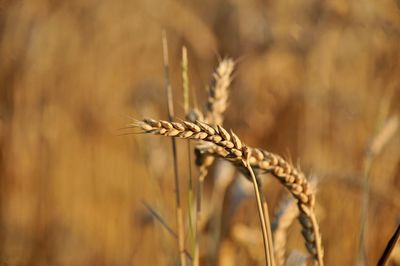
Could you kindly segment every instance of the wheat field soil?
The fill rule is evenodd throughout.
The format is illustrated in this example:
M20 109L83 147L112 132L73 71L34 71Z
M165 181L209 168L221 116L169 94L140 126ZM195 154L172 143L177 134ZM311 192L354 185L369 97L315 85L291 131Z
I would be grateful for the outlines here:
M396 0L366 1L344 0L223 1L139 0L92 1L2 0L0 7L0 266L179 265L286 265L400 265L400 191L400 2Z

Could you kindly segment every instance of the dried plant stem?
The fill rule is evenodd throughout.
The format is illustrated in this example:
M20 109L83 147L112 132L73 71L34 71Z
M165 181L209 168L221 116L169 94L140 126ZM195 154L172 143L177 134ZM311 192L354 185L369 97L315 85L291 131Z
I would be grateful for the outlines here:
M367 230L368 213L369 203L369 196L370 190L369 183L371 167L377 155L381 152L384 147L391 139L395 134L399 125L397 116L393 116L385 122L381 128L377 132L372 139L366 150L363 163L363 190L362 207L360 220L360 224L358 246L358 252L357 261L358 265L366 265L367 261L365 249L364 245L365 243L365 237Z
M188 162L189 166L188 189L188 210L189 228L191 244L192 248L191 249L193 253L195 249L195 243L197 240L196 229L196 225L194 225L194 220L192 216L193 205L195 207L194 200L193 179L192 175L191 156L192 158L191 151L191 147L190 140L187 141Z
M188 211L189 233L190 237L191 249L194 253L195 249L195 243L197 240L195 231L195 227L193 223L192 210L194 203L193 183L191 161L192 163L191 156L191 149L190 140L187 141L188 163L188 207ZM187 50L184 45L182 48L182 82L184 101L184 109L186 116L189 114L189 108L190 104L189 99L189 84L188 63Z
M274 250L277 266L283 266L285 262L285 257L287 238L287 233L288 229L295 219L298 217L299 213L296 202L292 197L287 197L278 207L278 211L277 211L273 220L273 226L272 224L273 232L274 246Z
M213 162L213 157L209 156L205 158L205 159L201 164L199 168L198 186L197 193L197 197L196 220L196 239L194 257L194 266L199 266L200 262L200 245L199 241L201 230L203 216L202 211L202 204L203 198L204 182L205 178L208 173L208 169L209 167Z
M196 240L194 249L193 264L195 266L199 266L200 262L200 256L199 251L200 253L199 240L199 236L198 223L196 223Z
M230 59L222 60L213 75L213 79L211 85L208 90L208 96L205 108L205 119L199 119L204 117L201 113L196 116L202 116L195 119L205 120L214 125L223 123L223 113L227 106L228 92L228 88L231 82L231 76L233 71L234 65L233 61ZM201 221L202 217L201 208L203 194L204 180L208 173L208 168L214 163L214 157L208 155L202 162L198 162L200 172L198 180L198 198L196 220L197 235L196 239L195 248L194 265L199 265L199 255L200 249L199 238ZM183 74L184 87L188 82L187 75ZM187 62L187 58L182 62L183 69L187 69L187 63L185 68L184 62ZM184 98L187 97L188 93L184 93ZM187 56L185 48L183 53ZM188 118L188 112L186 112Z
M264 249L264 253L266 261L266 265L270 266L274 266L274 261L272 248L271 231L268 227L269 223L268 213L266 213L267 209L266 202L262 200L259 184L252 168L249 162L249 158L247 155L245 160L242 160L243 165L247 168L252 179L254 189L257 203L258 211L260 219L262 230Z
M392 252L396 245L399 241L400 237L400 224L399 224L396 229L388 243L381 257L378 262L377 266L382 266L386 265L386 264L389 259Z
M221 157L232 162L239 167L243 167L242 161L246 150L248 157L249 164L253 169L263 173L269 173L278 179L290 192L298 201L298 207L300 211L299 220L302 226L302 231L307 249L312 256L315 262L321 266L323 265L323 251L319 229L314 210L315 202L315 195L303 173L299 171L279 156L259 149L245 147L237 136L231 131L230 133L220 126L214 127L199 121L195 123L184 121L180 123L176 122L171 122L160 120L147 119L133 123L131 127L139 129L144 133L160 135L171 137L177 137L185 139L192 139L205 141L214 144L201 152L205 155L211 155Z
M172 144L174 167L175 179L174 179L176 199L176 218L178 230L178 247L180 256L180 260L181 266L186 266L185 250L184 237L183 218L183 214L181 205L180 192L178 171L177 156L176 144L174 139L172 139ZM172 90L169 75L169 68L168 47L166 33L164 30L162 33L163 55L165 80L165 84L168 104L168 116L171 122L174 118L174 114L173 101Z
M271 226L269 215L269 210L267 202L265 197L262 192L261 182L256 183L259 187L260 194L261 196L263 209L266 223L268 242L268 246L270 254L272 264L270 265L274 266L276 265L275 261L275 257L273 249L273 242Z

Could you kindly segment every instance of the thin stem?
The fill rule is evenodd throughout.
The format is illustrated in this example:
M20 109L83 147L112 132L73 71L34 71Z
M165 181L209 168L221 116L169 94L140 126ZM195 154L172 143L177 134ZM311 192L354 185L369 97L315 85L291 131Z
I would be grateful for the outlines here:
M188 205L189 203L188 212L189 224L189 228L191 243L191 249L193 253L195 249L195 244L198 240L196 235L195 230L196 225L194 225L194 220L192 216L192 212L194 204L194 200L193 179L192 175L191 156L191 149L190 140L187 141L189 171L188 190Z
M275 266L275 258L273 250L272 232L269 215L269 211L267 202L265 196L263 195L261 183L256 179L258 187L258 188L262 202L263 209L265 222L266 222L267 234L268 245L271 259L272 266ZM253 173L254 175L254 171L252 169Z
M185 250L184 237L183 218L183 214L181 205L180 192L178 171L177 154L176 143L174 138L172 138L172 144L174 167L174 171L175 177L174 181L175 185L176 205L176 217L178 229L178 247L179 249L181 266L186 266ZM174 117L173 98L171 84L169 76L169 68L168 47L166 35L166 31L163 31L162 34L163 54L164 64L165 83L168 105L168 116L170 121L173 121Z
M144 201L141 202L150 213L162 226L169 234L171 236L175 239L178 240L178 236L158 212L146 202ZM192 260L192 258L190 254L187 250L184 251L186 256L189 260Z
M193 179L192 177L191 156L191 149L190 140L187 141L188 163L188 174L189 172L188 181L188 212L189 228L189 232L191 247L191 249L194 253L196 239L195 234L195 229L193 223L194 223L192 215L192 209L194 205ZM188 63L187 49L184 45L182 48L182 60L181 64L182 70L182 82L184 101L184 108L185 116L187 117L189 113L190 104L189 97L189 84Z
M364 244L365 242L365 233L367 229L368 210L369 202L369 184L370 170L372 159L370 155L368 155L365 159L364 163L363 178L363 193L362 206L360 222L359 242L358 245L359 248L358 253L358 265L368 265L367 261L366 256Z
M370 188L369 183L371 173L371 167L377 155L382 151L384 147L391 139L395 134L397 130L399 125L397 116L394 116L389 119L381 126L378 125L376 132L367 147L364 158L363 165L363 191L362 206L360 222L360 226L358 248L357 265L367 265L368 263L366 255L365 246L365 240L367 231L368 221L369 195ZM387 105L383 105L382 109L383 109L382 113L386 113L387 109Z
M243 164L248 170L252 179L254 189L256 197L258 209L259 216L262 230L264 248L264 252L266 261L266 265L271 266L273 265L271 254L273 253L271 249L272 247L269 246L268 235L267 223L265 218L264 207L262 202L260 193L259 188L256 177L252 168L247 158L247 161L242 161Z
M208 166L203 164L200 168L199 181L198 179L197 193L196 224L196 238L194 256L194 266L199 266L200 264L200 242L199 244L201 230L202 214L202 202L203 198L204 180L207 173Z
M400 223L389 241L377 265L380 266L384 266L388 260L393 250L398 242L400 238Z

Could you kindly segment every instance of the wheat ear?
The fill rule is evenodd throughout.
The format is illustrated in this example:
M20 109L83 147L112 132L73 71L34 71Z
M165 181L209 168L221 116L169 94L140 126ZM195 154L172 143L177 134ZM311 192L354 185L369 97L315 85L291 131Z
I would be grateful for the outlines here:
M205 108L205 121L210 124L221 125L223 121L223 114L227 108L228 94L228 88L232 80L232 75L234 67L234 63L232 59L228 58L221 61L213 75L213 79L211 85L208 89L208 96Z
M300 213L299 220L302 226L302 233L305 239L305 244L309 252L317 264L323 266L323 251L319 229L314 210L315 202L315 196L308 181L302 173L278 155L259 149L245 147L237 136L233 132L229 132L221 126L211 126L205 123L198 121L194 123L186 121L178 122L170 122L161 120L145 119L146 120L136 122L131 125L133 128L137 128L146 133L186 139L202 140L215 144L204 151L204 149L202 154L218 156L228 160L243 168L244 150L248 148L248 162L252 168L263 173L269 173L278 179L290 192L297 200Z
M220 126L214 127L199 121L195 123L187 122L179 123L169 122L161 120L146 119L142 122L138 122L132 125L141 128L145 133L149 133L173 137L178 137L186 139L193 139L210 141L233 152L237 158L240 158L242 165L247 168L252 179L257 200L258 210L263 234L265 257L268 266L274 266L272 244L272 239L268 215L264 212L268 210L264 203L259 190L259 186L254 173L249 162L249 154L248 149L233 132L229 133Z

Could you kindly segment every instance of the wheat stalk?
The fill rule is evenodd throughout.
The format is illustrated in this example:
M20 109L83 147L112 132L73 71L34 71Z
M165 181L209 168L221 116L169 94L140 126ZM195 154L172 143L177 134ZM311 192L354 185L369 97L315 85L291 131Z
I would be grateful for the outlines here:
M377 130L376 135L372 138L371 142L368 146L364 156L363 165L363 190L362 207L361 211L358 248L357 264L362 265L367 264L367 261L365 247L365 236L367 229L368 212L369 198L369 192L370 188L369 183L371 168L375 158L383 149L396 133L398 128L399 124L397 116L393 116L385 122L383 126Z
M273 219L272 224L274 244L274 249L276 260L278 266L283 266L285 262L285 258L287 239L287 235L288 229L295 219L298 217L299 213L296 202L292 197L286 197L280 203Z
M295 219L299 216L299 211L296 201L291 197L285 196L279 204L272 223L273 234L274 244L274 250L278 266L284 265L288 259L285 259L286 247L288 234L288 230L291 225ZM314 179L309 181L314 194L316 191L316 179Z
M186 116L192 121L200 120L201 121L206 121L213 125L222 124L223 120L223 114L227 107L228 93L228 88L231 82L231 77L234 67L234 61L228 58L221 61L213 75L213 79L211 85L208 89L208 95L205 107L205 115L200 112L199 110L195 109L190 112L186 112ZM199 167L199 177L197 206L196 223L197 231L199 234L202 215L202 200L204 180L208 173L208 169L214 163L214 157L209 156L200 163L198 163ZM195 248L195 255L194 266L199 266L199 258L200 248L198 239L196 239ZM198 160L199 156L195 159Z
M180 257L180 266L186 266L186 260L184 252L185 248L184 230L183 223L183 212L181 202L180 190L178 173L177 154L176 144L174 139L172 139L173 162L174 166L174 177L175 193L176 213L176 217L178 232L178 246ZM169 66L168 47L166 33L165 31L162 31L162 36L163 58L164 64L165 86L167 96L168 116L170 121L174 120L174 111L172 91L170 79L169 74Z
M264 197L262 195L261 186L257 179L255 174L249 162L249 158L250 158L247 147L244 147L244 155L245 159L242 159L242 163L247 169L252 179L258 207L259 209L260 220L262 227L263 238L264 244L265 249L264 250L267 263L268 266L275 266L275 260L273 251L272 236L270 225L270 221L268 211L268 207Z
M233 132L229 132L221 126L211 126L203 122L197 121L194 123L186 121L178 122L170 122L161 120L145 119L146 120L134 122L131 127L139 129L144 133L187 139L201 140L214 144L202 149L202 154L221 157L230 161L238 166L243 167L243 160L247 157L250 166L262 173L269 173L278 179L298 201L297 203L300 211L299 220L302 226L302 233L305 239L305 244L307 249L317 264L323 266L323 251L319 229L314 210L315 200L315 195L309 183L304 174L295 168L278 155L259 149L246 147L241 141Z

